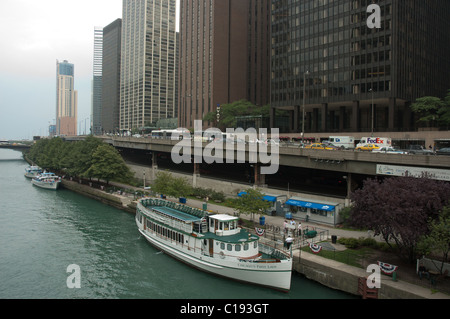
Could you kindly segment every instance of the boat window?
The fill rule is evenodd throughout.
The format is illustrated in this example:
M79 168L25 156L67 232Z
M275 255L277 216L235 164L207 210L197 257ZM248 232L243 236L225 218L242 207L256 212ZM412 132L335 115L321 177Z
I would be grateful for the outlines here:
M224 222L224 230L229 230L229 223L228 222Z
M224 250L225 248L225 243L220 243L220 249Z
M235 245L235 251L238 251L236 252L241 251L241 245L237 244L239 245Z
M256 249L258 247L258 243L256 240L254 243L254 248Z
M227 249L228 251L232 251L232 245L231 244L227 244Z
M245 244L244 245L244 251L247 251L249 248L249 244L247 243Z

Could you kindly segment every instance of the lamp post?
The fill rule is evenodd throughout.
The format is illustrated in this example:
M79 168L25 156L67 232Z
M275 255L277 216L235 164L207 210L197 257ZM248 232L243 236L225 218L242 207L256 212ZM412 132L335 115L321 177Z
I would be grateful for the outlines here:
M372 105L371 114L372 112L371 119L371 137L375 136L374 135L374 92L372 88L371 89L370 87L369 92L371 92L372 98Z
M309 71L307 71L304 73L303 90L303 102L302 119L302 145L304 148L304 141L305 127L304 123L305 119L305 109L306 91L306 75L309 75Z

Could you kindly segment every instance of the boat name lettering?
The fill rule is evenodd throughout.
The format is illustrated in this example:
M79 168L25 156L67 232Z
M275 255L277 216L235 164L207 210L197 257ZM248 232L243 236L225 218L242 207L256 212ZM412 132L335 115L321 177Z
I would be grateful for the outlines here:
M238 263L238 267L252 268L261 269L274 269L277 267L273 265L264 264L262 263L246 262L244 263Z

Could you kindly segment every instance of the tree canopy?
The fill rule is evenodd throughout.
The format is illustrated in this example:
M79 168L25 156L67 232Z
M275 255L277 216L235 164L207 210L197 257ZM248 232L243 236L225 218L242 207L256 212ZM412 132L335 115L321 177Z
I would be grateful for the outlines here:
M91 136L82 141L72 142L68 142L58 137L51 139L42 139L32 146L27 155L29 159L45 169L52 170L62 171L66 174L72 176L104 179L108 182L112 180L119 181L130 181L133 176L120 155L114 147L104 143L99 139Z
M239 215L242 214L251 214L253 219L253 214L266 215L266 210L270 208L272 204L269 202L263 199L264 196L265 195L258 190L252 189L248 189L239 199L235 201L235 207Z
M365 181L362 189L357 190L351 194L353 205L349 220L351 225L369 229L374 231L375 235L381 235L389 245L391 239L396 243L402 254L412 260L414 259L419 238L429 233L429 220L435 220L443 208L448 205L450 198L450 184L426 178L400 177L399 178L369 179Z
M450 125L450 90L448 90L447 95L442 99L438 97L430 96L425 96L417 99L411 106L411 110L419 116L419 122L424 124L428 126L434 126L439 125L446 126Z
M186 196L192 192L192 188L185 179L181 177L179 178L174 177L170 172L158 172L156 175L156 179L154 180L152 185L152 189L157 192L168 196L177 198Z

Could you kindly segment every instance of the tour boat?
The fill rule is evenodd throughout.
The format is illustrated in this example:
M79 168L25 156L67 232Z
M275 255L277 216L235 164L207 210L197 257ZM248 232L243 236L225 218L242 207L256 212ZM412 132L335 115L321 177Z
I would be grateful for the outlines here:
M43 188L47 189L56 190L58 189L61 182L61 178L53 173L43 173L33 178L32 181L33 185Z
M42 173L42 169L40 167L36 166L27 166L29 167L25 168L25 177L29 178L33 178L37 176Z
M136 221L139 231L149 243L165 253L191 266L210 273L240 281L268 287L284 291L289 291L291 286L292 258L289 252L280 250L260 242L259 237L238 226L238 217L222 214L215 214L181 204L161 199L145 198L138 201L136 215Z

